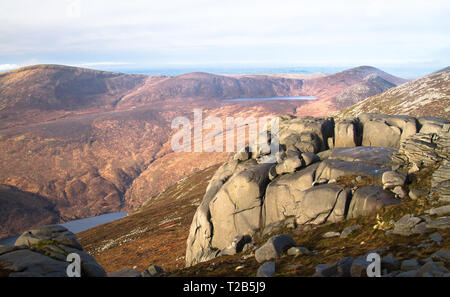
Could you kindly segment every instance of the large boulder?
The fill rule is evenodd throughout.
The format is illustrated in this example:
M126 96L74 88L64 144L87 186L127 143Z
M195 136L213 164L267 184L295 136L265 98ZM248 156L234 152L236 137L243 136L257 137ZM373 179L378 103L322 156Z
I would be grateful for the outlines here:
M23 249L0 255L0 263L3 270L9 271L8 276L11 277L67 277L66 270L69 263L57 260L37 252L32 251L28 249Z
M81 263L80 268L81 277L106 277L105 271L96 261L92 256L83 251L82 247L76 239L75 235L64 227L57 225L49 225L24 232L17 240L14 247L10 247L6 249L0 249L0 267L9 272L5 275L12 276L24 276L63 277L67 276L66 270L70 264L67 260L67 255L72 254L77 254L80 258Z
M288 174L278 177L271 182L267 188L264 203L264 209L263 213L266 226L274 223L281 222L290 217L295 217L296 203L296 197L300 196L301 192L311 188L315 177L315 172L319 164L318 162L308 167L298 171L292 174Z
M431 117L421 117L417 119L421 127L419 131L421 133L427 134L432 133L438 134L442 132L442 131L446 125L450 125L450 121L448 120Z
M190 227L189 235L187 240L186 259L186 266L190 266L203 261L206 261L216 256L220 251L211 247L212 229L212 225L210 221L210 213L209 204L223 185L233 174L239 165L239 160L233 160L222 165L216 172L212 178L206 190L205 194L201 203L197 209Z
M336 123L334 131L334 148L345 147L353 147L357 146L361 144L360 134L358 132L357 127L355 121L341 121L343 122Z
M404 173L393 171L387 171L383 173L382 178L383 187L387 189L391 189L396 187L398 186L402 187L405 183L406 181L407 175Z
M364 113L358 117L363 127L363 141L362 145L378 146L383 147L394 147L398 148L399 142L418 132L418 125L417 121L414 117L405 115L392 115L380 114ZM391 136L395 136L395 139L390 139ZM379 128L382 130L373 130ZM368 139L365 139L367 135ZM384 144L390 144L388 145L382 145Z
M402 217L399 221L395 222L394 227L393 233L396 234L404 236L409 236L415 234L422 234L427 232L426 223L424 219L420 217L411 214L407 214Z
M50 240L55 242L61 244L81 250L82 248L81 244L78 241L73 233L69 231L64 227L59 225L48 225L42 227L30 230L25 232L20 236L18 238L15 243L16 246L26 245L26 246L40 242Z
M238 252L232 241L239 235L252 235L262 229L262 236L284 227L294 227L298 225L314 225L374 214L382 207L401 202L389 191L383 190L382 185L397 192L404 196L405 175L389 171L408 168L411 174L430 164L441 164L440 168L433 173L431 196L438 191L445 202L450 193L450 187L448 166L450 141L449 124L425 118L419 123L414 117L371 114L362 114L357 118L335 123L333 118L320 118L285 116L276 117L279 121L278 133L265 140L270 147L278 146L279 152L252 150L251 159L247 151L240 152L232 160L221 167L211 181L203 200L197 210L192 223L187 243L186 262L187 267L210 259L221 253L228 254ZM373 185L354 188L370 180ZM414 163L415 167L406 168L407 163ZM352 189L346 188L348 183L353 184ZM420 129L427 133L416 133Z
M233 160L221 166L211 180L202 201L193 218L187 243L186 258L186 266L190 266L216 257L222 249L229 246L235 237L240 234L246 234L251 235L259 226L262 199L264 195L266 186L269 181L268 174L271 164L258 164L252 159L244 162Z
M298 148L302 152L314 152L314 153L328 149L328 138L333 138L334 128L334 119L332 118L296 117L298 118L287 117L289 118L280 118L279 125L279 143L287 147L293 145Z
M320 179L331 180L337 179L344 176L365 176L370 177L375 180L381 179L382 173L391 169L391 163L392 155L395 150L390 148L368 147L355 147L353 148L338 148L330 151L327 159L321 162L316 172L315 179L316 181Z
M301 196L297 197L296 221L298 225L307 224L321 224L327 222L337 222L343 220L345 217L345 213L350 197L350 191L338 185L330 184L326 184L324 185L320 185L309 189L303 192Z
M386 147L391 147L398 148L400 144L401 131L398 127L390 125L383 121L373 120L369 120L364 123L363 128L363 135L362 144L363 146Z
M366 176L370 177L374 180L379 180L380 185L383 172L391 170L391 158L396 149L390 148L366 147L351 147L349 148L339 148L329 151L326 159L319 163L315 163L294 173L277 177L268 186L264 203L264 221L267 230L290 218L294 218L297 224L316 224L323 223L320 218L327 217L330 205L327 203L332 203L336 202L334 194L342 190L342 187L333 184L312 187L321 181L336 179L346 176ZM377 202L378 197L372 202L379 205L391 204L392 201L386 202L384 198ZM311 222L306 217L313 217L322 211L324 213ZM334 219L334 216L329 216L328 220ZM323 197L322 191L328 193ZM317 196L317 200L313 200L315 196ZM372 201L371 197L368 201ZM372 205L371 202L367 206ZM358 205L358 209L362 208ZM344 207L343 214L346 208Z
M294 155L296 154L291 154L293 155L288 156L277 165L276 165L275 169L277 174L280 175L287 173L292 173L296 171L298 169L303 166L303 161L300 155L301 154Z
M212 246L219 249L223 249L229 245L238 234L252 234L259 229L261 209L263 199L268 182L269 182L268 174L271 164L259 164L247 168L239 173L232 176L223 186L211 201L210 206L211 220L214 232L212 239Z
M382 188L378 186L364 186L357 189L354 193L349 206L347 217L349 219L358 217L363 216L367 216L376 214L378 210L385 206L394 205L400 203L401 201L395 198L391 192L386 191Z
M255 258L257 262L261 263L265 261L269 261L270 260L279 258L282 252L287 250L289 248L295 246L295 242L292 237L286 234L283 234L271 237L266 243L255 251Z
M280 223L290 217L294 217L296 224L300 225L307 224L321 224L325 222L336 222L345 218L345 214L350 192L338 185L328 184L316 186L303 191L296 189L295 183L291 184L284 184L270 185L267 191L265 201L264 208L265 214L264 219L266 228L271 228L272 225ZM304 176L308 177L304 172Z

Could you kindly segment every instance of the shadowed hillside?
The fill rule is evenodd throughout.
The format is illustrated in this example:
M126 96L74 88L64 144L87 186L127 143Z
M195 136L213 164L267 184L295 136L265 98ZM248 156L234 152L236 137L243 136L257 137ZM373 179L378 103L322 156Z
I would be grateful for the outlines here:
M59 222L59 215L51 203L42 197L31 193L21 191L13 187L4 185L0 185L0 237L8 237L13 236L33 226L53 224Z

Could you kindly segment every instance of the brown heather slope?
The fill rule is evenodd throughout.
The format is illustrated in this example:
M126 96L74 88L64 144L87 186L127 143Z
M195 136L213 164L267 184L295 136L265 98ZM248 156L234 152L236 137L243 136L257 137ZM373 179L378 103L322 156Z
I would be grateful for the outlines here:
M380 94L370 97L359 103L337 113L337 118L355 117L364 112L394 114L405 114L417 117L432 116L446 119L450 119L450 70L444 70L440 71L404 84L390 89Z
M186 248L186 242L189 232L190 225L195 211L202 199L209 181L219 166L217 165L197 172L178 182L148 201L136 211L117 221L102 225L76 235L86 251L95 257L99 264L108 272L136 266L142 271L152 264L163 266L166 271L180 269L185 265L184 257Z
M15 126L19 124L28 124L32 122L38 122L67 116L71 113L113 109L120 98L143 83L147 76L140 75L130 75L57 65L36 65L21 68L0 74L0 128Z
M338 110L333 98L347 87L360 82L369 74L373 73L396 82L403 81L372 67L360 67L335 74L302 80L260 75L231 77L202 73L193 73L173 77L130 75L54 65L37 65L0 74L0 161L2 165L0 172L0 184L11 185L21 190L37 194L49 201L64 220L91 216L121 210L131 210L179 180L196 171L224 161L229 154L173 153L170 146L172 120L178 116L185 116L192 120L194 107L204 109L204 117L215 116L225 119L230 116L255 117L282 114L327 115ZM222 97L275 96L286 96L291 95L309 95L318 97L316 101L292 101L220 102ZM15 216L9 216L8 225L13 225L15 220L23 224L22 231L37 224L32 221L20 220ZM17 213L15 205L10 203L8 213Z
M181 75L156 82L152 87L144 90L139 94L135 94L122 99L118 104L119 107L136 105L166 100L173 98L188 98L200 100L206 100L229 98L252 97L268 97L294 95L302 95L302 80L279 78L264 76L235 78L231 77L198 72L199 73L190 73Z
M22 190L39 194L51 202L60 213L64 220L95 215L120 210L122 203L121 199L129 185L153 159L160 146L159 141L165 138L170 132L164 119L159 113L149 109L132 110L79 116L68 119L1 130L0 155L1 166L0 177L2 183L16 186Z
M0 185L0 237L8 237L13 236L23 231L23 225L46 225L55 223L59 221L59 214L54 208L52 203L41 197L35 194L21 191L14 187L4 185Z

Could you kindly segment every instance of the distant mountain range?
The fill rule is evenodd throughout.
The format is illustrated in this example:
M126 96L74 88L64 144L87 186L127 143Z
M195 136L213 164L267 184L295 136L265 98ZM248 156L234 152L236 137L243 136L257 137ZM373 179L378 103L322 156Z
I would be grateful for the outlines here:
M226 153L173 153L170 147L170 139L174 132L171 128L171 120L180 115L192 118L193 108L201 108L208 115L224 118L228 116L241 117L285 114L327 116L357 101L407 81L367 65L332 74L299 78L280 75L216 75L205 73L193 73L172 77L122 74L56 65L38 65L0 73L0 170L0 184L14 187L33 196L24 199L42 199L46 203L36 203L35 209L50 209L53 220L65 220L91 216L114 211L134 209L172 184L196 171L224 161L230 156ZM20 204L8 203L3 210L8 216L0 216L1 226L16 226L7 230L1 230L0 237L13 235L43 221L27 219L27 215L18 211L23 208ZM312 95L318 99L312 101L220 102L221 98L292 96ZM1 194L6 199L13 199L11 195Z

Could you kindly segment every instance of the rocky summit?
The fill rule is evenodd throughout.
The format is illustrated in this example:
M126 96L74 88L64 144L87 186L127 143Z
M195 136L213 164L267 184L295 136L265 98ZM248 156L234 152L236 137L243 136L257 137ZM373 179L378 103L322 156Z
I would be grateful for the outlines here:
M255 239L288 229L305 230L361 217L376 215L381 209L391 206L400 205L415 195L422 195L435 204L448 203L448 181L450 177L448 167L450 148L448 144L450 121L434 118L416 118L411 116L375 114L365 113L357 117L336 122L332 117L324 118L284 116L278 117L279 127L277 142L272 139L270 144L278 143L277 154L248 147L245 154L240 153L221 166L212 178L201 203L197 209L192 222L186 248L186 263L187 267L227 254L237 239L246 236ZM449 227L445 218L434 219L409 213L394 224L393 233L405 236L412 234L423 234L436 229ZM285 247L296 246L292 239L281 237L271 239L255 252L256 261L261 262L279 257ZM421 172L433 172L426 184L420 184ZM342 232L344 239L360 227L353 225ZM324 238L342 235L338 232Z

